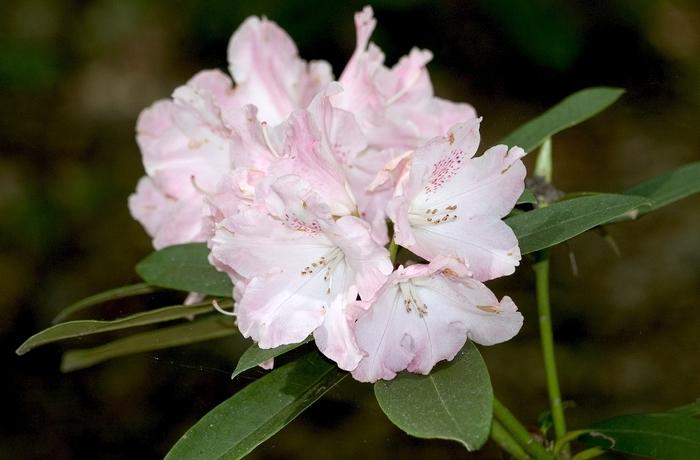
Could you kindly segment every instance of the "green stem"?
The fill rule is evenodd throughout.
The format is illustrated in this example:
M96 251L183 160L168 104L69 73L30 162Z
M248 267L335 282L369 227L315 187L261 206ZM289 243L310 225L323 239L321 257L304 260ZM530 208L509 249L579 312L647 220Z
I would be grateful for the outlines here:
M582 435L588 432L588 430L578 430L576 431L571 431L567 433L563 436L556 440L553 451L556 457L568 443L576 439Z
M572 460L586 460L603 455L606 451L600 448L595 447L580 452L573 456Z
M536 290L541 342L547 384L555 434L558 440L566 434L566 426L561 395L557 373L555 359L553 333L551 319L551 311L549 293L549 254L545 250L539 254L539 259L533 266L536 278ZM563 450L568 451L568 446L565 442Z
M493 420L492 424L491 435L492 440L497 443L500 447L517 460L529 460L530 458L526 452L523 449L497 420Z
M393 241L393 237L388 247L391 262L393 263L395 262L398 250L398 246L394 240Z
M552 149L551 138L547 137L544 141L539 151L536 162L534 171L534 175L542 177L547 183L551 183L552 179Z
M528 454L537 460L550 460L554 458L542 445L535 440L527 430L503 404L494 397L494 418L506 428L506 429Z

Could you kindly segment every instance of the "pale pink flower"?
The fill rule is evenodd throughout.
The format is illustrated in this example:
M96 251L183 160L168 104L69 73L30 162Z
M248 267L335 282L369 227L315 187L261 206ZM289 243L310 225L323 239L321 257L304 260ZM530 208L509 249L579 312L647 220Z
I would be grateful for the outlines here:
M156 249L169 245L207 240L208 230L203 195L214 192L221 177L235 166L256 166L270 160L247 149L260 133L251 132L250 120L259 118L274 125L285 119L293 109L307 106L316 94L332 80L330 65L324 62L307 63L299 58L296 47L287 34L274 23L265 19L251 17L234 33L229 44L229 63L236 85L227 75L215 70L200 72L185 85L175 90L172 99L159 101L141 113L137 126L137 139L142 152L144 165L150 184L139 187L130 200L132 215L141 222L153 238ZM248 103L256 106L243 109ZM162 198L154 199L158 191Z
M369 41L376 24L370 7L355 15L357 47L338 82L334 82L328 63L302 61L290 36L268 19L248 18L231 38L228 54L232 79L220 71L203 71L173 93L172 99L158 102L141 114L136 131L146 171L129 203L131 212L146 228L156 248L185 242L208 241L210 263L229 275L234 285L235 314L240 332L265 349L302 341L312 334L320 351L362 381L389 379L402 370L427 374L439 360L452 359L468 339L486 345L510 339L521 327L522 317L508 296L500 301L480 282L513 272L521 256L512 230L501 220L512 208L524 187L523 149L496 146L477 158L479 120L471 106L435 98L426 66L432 57L429 51L414 49L391 68L386 68L381 50ZM388 215L394 221L394 240L431 263L393 270L385 244L389 241L386 222Z
M258 107L260 119L274 126L283 121L294 109L306 107L321 89L333 80L331 65L325 61L313 61L308 63L299 58L296 46L288 34L275 23L264 18L249 17L232 36L229 44L228 57L231 73L236 83L236 96L241 104L253 104Z
M217 193L210 196L211 214L216 230L209 243L212 263L230 275L237 289L238 300L235 312L239 328L244 336L251 336L263 349L301 341L312 333L320 350L344 369L353 369L362 357L354 342L354 318L347 308L360 295L368 299L380 287L392 269L387 250L373 240L368 225L356 216L357 207L343 171L342 160L367 147L363 136L351 114L330 104L329 97L341 90L332 84L314 98L307 109L296 109L286 121L273 128L251 118L244 136L249 151L266 160L254 168L238 168L223 181Z
M366 141L352 114L344 110L332 107L329 98L342 90L336 83L330 85L311 102L308 109L294 111L286 121L275 129L278 136L283 133L283 140L278 152L280 159L272 164L268 171L268 175L277 177L287 174L297 174L310 183L331 209L332 214L338 216L357 214L357 205L343 168L343 162L346 158L354 156L366 148Z
M330 106L329 96L341 89L332 83L311 102L308 109L296 109L286 121L273 128L269 128L266 123L257 120L253 106L246 109L248 119L243 128L233 135L234 142L250 154L249 167L238 168L224 177L216 192L209 195L211 229L218 229L225 219L254 206L262 215L271 212L276 215L282 215L287 204L279 201L279 194L271 192L271 186L284 178L286 184L291 184L301 176L323 200L322 206L332 215L337 217L357 215L357 207L344 175L340 159L365 147L365 140L350 113ZM237 276L234 269L227 262L228 252L213 240L209 240L210 262L220 270L229 273L238 293L242 293L247 285L247 275Z
M365 355L352 372L353 378L366 382L372 382L382 379L393 379L398 372L405 370L416 373L428 374L436 363L443 360L452 360L468 339L483 345L490 345L508 340L520 330L524 319L510 298L505 296L499 301L485 285L467 275L465 267L455 263L453 259L438 256L428 265L424 264L398 268L389 278L386 284L376 295L370 307L360 313L355 328L357 344Z
M520 260L518 242L513 230L501 220L511 211L524 188L525 168L521 160L525 153L521 148L501 145L489 149L480 156L474 157L480 141L479 130L479 119L471 122L454 126L446 136L433 139L414 153L410 168L405 169L401 187L388 205L388 213L394 223L394 238L397 243L429 261L440 255L452 256L468 264L474 278L484 281L513 273Z
M387 250L372 240L367 224L352 215L333 220L329 209L308 183L297 176L289 175L277 179L269 188L264 207L252 206L222 220L211 241L212 255L233 271L234 276L245 280L245 288L235 310L240 331L246 337L252 337L261 348L271 348L286 344L300 342L313 333L320 350L344 369L353 369L362 356L354 343L353 320L346 308L360 296L370 298L382 284L392 269Z
M391 68L384 66L384 55L379 47L369 41L377 24L370 6L355 14L355 22L357 38L356 48L339 80L345 90L332 97L333 105L352 112L367 138L369 148L347 158L345 164L349 183L361 214L372 224L374 238L383 243L388 241L385 206L391 195L391 189L387 187L368 188L383 165L406 152L422 145L431 138L444 135L448 129L456 123L471 120L476 117L474 109L468 104L450 102L435 96L426 66L433 56L429 51L414 49Z
M355 115L367 138L370 146L379 149L395 147L410 149L417 147L432 137L443 135L450 126L476 117L474 109L469 104L455 103L435 97L426 66L433 54L426 50L413 49L408 56L403 57L393 68L387 68L384 64L384 54L375 44L368 41L377 24L371 7L367 6L355 16L357 38L356 49L339 79L344 91L334 97L333 104L350 111Z
M230 90L230 79L219 71L205 71L198 74L186 85L175 90L172 100L160 101L142 112L137 123L137 140L142 151L144 167L148 176L141 180L135 194L130 197L130 211L135 218L142 223L153 239L154 246L158 249L170 245L205 240L207 235L204 225L205 210L201 190L214 190L221 176L221 172L230 169L229 140L229 131L219 116L220 108L229 104L226 87Z
M215 228L223 219L251 206L258 206L264 213L273 200L269 192L270 186L284 176L302 176L323 199L324 204L333 216L357 215L357 206L350 190L339 159L349 153L353 153L365 147L364 139L351 114L343 110L331 107L328 95L340 90L336 83L317 95L307 109L295 110L286 121L272 128L257 119L254 106L245 107L247 121L243 128L234 134L232 142L238 146L237 150L250 153L248 160L241 158L240 163L246 164L224 175L216 191L208 195L211 223ZM215 257L211 261L218 266Z

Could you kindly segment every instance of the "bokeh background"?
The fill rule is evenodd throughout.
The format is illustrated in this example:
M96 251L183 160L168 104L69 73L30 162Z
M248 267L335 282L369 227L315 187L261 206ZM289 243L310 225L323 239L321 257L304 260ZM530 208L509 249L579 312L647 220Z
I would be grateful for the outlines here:
M159 458L200 416L263 372L255 371L235 383L228 378L245 343L237 338L120 359L66 376L58 372L62 345L49 346L19 358L12 352L27 336L49 325L52 317L70 302L104 289L137 281L132 266L150 251L149 240L127 211L126 200L143 171L133 131L138 111L169 93L201 68L224 67L228 37L248 14L268 15L292 35L305 59L328 59L338 75L355 45L352 15L363 3L289 0L271 1L13 0L0 2L0 352L3 356L0 459L49 458ZM692 0L641 0L579 1L543 0L402 1L378 0L373 3L380 24L374 37L392 64L414 45L434 51L430 69L438 95L472 103L483 118L484 145L491 143L568 94L590 85L616 85L628 90L622 101L594 119L554 138L555 182L563 191L620 191L642 180L700 158L700 4ZM614 414L669 408L700 397L700 197L696 196L630 223L607 229L622 250L619 258L599 234L589 233L553 251L554 321L563 393L573 404L567 412L571 428ZM410 438L389 424L374 401L370 387L349 380L252 454L250 458L434 458L466 456L460 446L446 441L423 441ZM525 328L512 342L483 350L497 394L523 420L532 424L548 405L536 325L530 264L525 260L514 277L491 284L499 295L511 294L525 315ZM179 299L169 293L114 303L94 310L96 317L106 318ZM492 445L469 458L503 458ZM569 251L576 255L578 277L571 270ZM92 340L70 345L89 346Z

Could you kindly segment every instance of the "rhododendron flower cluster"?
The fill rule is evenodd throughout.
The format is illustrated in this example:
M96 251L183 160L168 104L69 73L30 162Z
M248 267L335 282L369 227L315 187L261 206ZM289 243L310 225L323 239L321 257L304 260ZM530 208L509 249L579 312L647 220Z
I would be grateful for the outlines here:
M369 41L377 22L369 6L355 16L358 45L337 81L328 63L302 61L291 38L272 21L253 17L246 20L230 40L228 56L232 78L217 70L202 71L175 91L171 99L157 102L141 114L136 131L146 173L128 203L133 216L144 225L156 248L191 242L207 242L212 264L233 280L236 321L241 333L265 349L300 342L312 335L320 351L360 381L390 379L403 370L426 374L441 360L452 360L468 339L485 346L507 340L519 332L523 319L510 297L499 299L482 283L512 273L520 260L518 241L502 218L510 212L524 188L523 149L498 145L477 156L480 122L471 106L435 98L426 66L432 54L415 48L392 67L385 66L383 52ZM386 245L398 245L406 266L395 266Z

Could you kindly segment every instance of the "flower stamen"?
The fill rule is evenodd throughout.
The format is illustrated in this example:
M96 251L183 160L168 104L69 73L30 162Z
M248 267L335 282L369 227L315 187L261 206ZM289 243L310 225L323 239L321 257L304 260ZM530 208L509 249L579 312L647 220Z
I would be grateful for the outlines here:
M275 150L271 143L268 132L268 125L265 121L261 122L262 132L265 143L268 149L275 157L280 158L280 157L279 153Z
M414 307L419 317L422 318L426 316L428 312L428 306L420 300L420 298L415 290L415 286L409 281L400 283L399 287L404 298L404 306L407 313L410 313Z
M345 258L343 251L337 247L332 249L329 253L324 256L322 256L317 260L304 267L300 273L302 276L311 275L321 270L325 271L323 278L328 284L326 291L329 295L333 286L333 274L335 269Z
M216 311L226 316L236 317L235 316L237 315L233 312L230 312L225 310L221 307L216 299L212 299L212 305Z
M457 204L452 204L441 209L435 208L431 208L415 210L409 210L409 221L412 225L437 224L456 221L458 219L458 215L454 212L457 208Z

